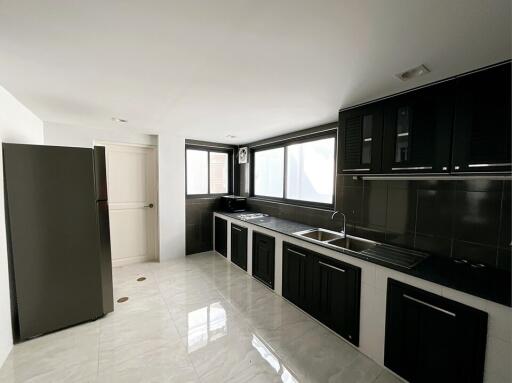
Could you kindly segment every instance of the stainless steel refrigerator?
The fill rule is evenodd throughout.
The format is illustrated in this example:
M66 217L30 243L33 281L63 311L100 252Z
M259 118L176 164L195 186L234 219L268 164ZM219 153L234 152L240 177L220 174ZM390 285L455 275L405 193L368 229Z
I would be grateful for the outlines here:
M9 144L3 143L4 188L13 327L16 342L98 318L113 310L112 276L108 208L104 148L98 146L93 149L35 145Z

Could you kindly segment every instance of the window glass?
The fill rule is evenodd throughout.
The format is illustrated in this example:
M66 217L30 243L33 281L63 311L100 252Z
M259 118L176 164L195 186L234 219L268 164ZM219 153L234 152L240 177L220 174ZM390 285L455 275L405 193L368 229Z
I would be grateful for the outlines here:
M186 152L187 180L187 194L191 195L196 194L208 194L208 152L200 150L187 149Z
M396 135L395 162L399 163L401 162L405 162L409 160L409 130L411 119L411 114L410 107L400 107L397 112Z
M254 157L254 195L261 196L283 198L284 161L284 147L274 149L258 151L256 151Z
M333 203L333 197L334 168L335 158L335 138L331 137L308 142L290 145L287 147L286 198L296 200L321 203Z
M228 193L228 153L210 152L210 194Z

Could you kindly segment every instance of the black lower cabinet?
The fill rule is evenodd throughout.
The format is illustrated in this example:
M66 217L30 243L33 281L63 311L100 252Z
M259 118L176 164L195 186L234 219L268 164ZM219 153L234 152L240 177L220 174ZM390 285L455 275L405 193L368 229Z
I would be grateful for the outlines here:
M334 259L328 258L306 249L284 242L283 247L283 296L290 301L307 312L355 345L359 345L360 288L361 269Z
M253 232L252 272L253 276L273 289L274 287L274 276L275 254L275 240L273 237L256 232Z
M361 269L343 262L332 259L323 257L318 257L315 267L315 301L317 306L316 310L318 319L333 330L355 345L359 346L360 291L360 287Z
M487 326L487 313L402 283L389 279L388 284L386 322L385 353L385 366L410 382L483 382Z
M231 227L231 261L237 265L242 269L247 271L247 228L232 224Z
M227 257L227 221L219 217L215 217L215 250L221 254L225 257Z
M290 244L285 242L283 246L283 278L282 293L284 297L307 312L313 314L313 288L315 254L307 250Z

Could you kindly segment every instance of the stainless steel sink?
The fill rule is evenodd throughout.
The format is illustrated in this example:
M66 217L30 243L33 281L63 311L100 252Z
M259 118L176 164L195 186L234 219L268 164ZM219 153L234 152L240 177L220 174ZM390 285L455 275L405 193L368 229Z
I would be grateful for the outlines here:
M320 228L316 228L318 229L314 229L293 233L296 235L308 238L317 241L322 242L326 242L338 239L344 239L344 234Z
M299 232L293 234L311 242L321 244L337 250L346 250L350 253L356 253L365 259L377 261L409 269L415 266L423 260L427 258L428 254L413 250L401 248L394 246L377 242L362 238L345 235L340 232L336 232L320 228L316 228Z
M345 237L347 238L343 238L332 240L334 241L329 241L329 244L335 246L340 247L357 252L361 252L376 247L377 243L373 241L355 237L349 236Z

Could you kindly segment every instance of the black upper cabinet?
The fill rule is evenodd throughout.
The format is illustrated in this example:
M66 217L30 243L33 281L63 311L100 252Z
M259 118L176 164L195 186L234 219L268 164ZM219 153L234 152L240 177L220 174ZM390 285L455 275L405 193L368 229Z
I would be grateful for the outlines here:
M254 277L266 284L270 287L274 289L274 276L275 254L275 240L273 237L256 232L253 232L252 272Z
M383 164L383 173L450 173L450 157L453 115L453 104L454 100L453 87L453 82L447 82L424 88L388 99L385 103L384 113Z
M507 62L487 69L464 75L348 110L339 112L338 172L345 174L379 174L388 175L409 173L424 174L491 173L511 171L511 63Z
M483 381L487 327L487 314L481 311L399 282L389 279L388 284L386 319L385 352L384 365L411 383L424 382L457 382L474 383Z
M242 269L247 271L247 228L232 224L231 227L231 261L237 265Z
M315 294L316 314L317 318L322 322L355 345L359 345L360 290L360 278L361 272L360 268L332 259L319 256L316 262L315 278L314 278L316 285L314 289Z
M227 257L227 221L219 217L215 217L215 250L221 254L225 257Z
M312 313L313 305L313 289L314 255L305 249L292 245L288 243L284 243L283 248L283 296L290 301L307 312Z
M360 107L345 111L340 111L339 118L339 129L340 133L338 147L338 173L355 174L376 173L381 170L382 124L382 112L381 103L376 103L366 106Z
M452 172L511 172L511 64L507 63L487 70L461 77L456 81L457 93L454 126L454 138Z

